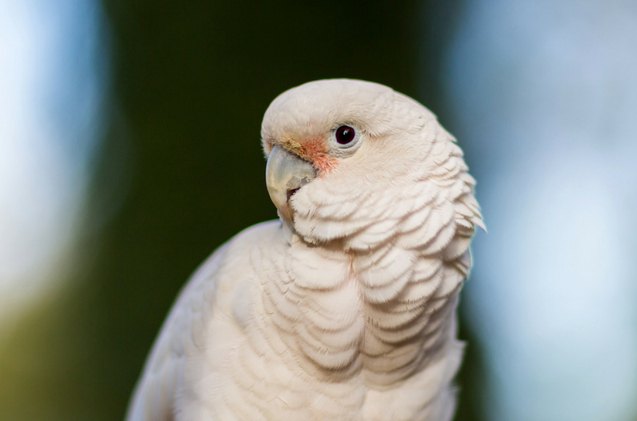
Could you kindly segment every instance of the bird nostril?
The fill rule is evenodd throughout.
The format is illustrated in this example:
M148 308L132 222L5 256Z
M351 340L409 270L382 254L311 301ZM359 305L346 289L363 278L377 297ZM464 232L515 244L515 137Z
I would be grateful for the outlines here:
M289 201L292 196L299 190L299 188L296 188L292 189L288 189L286 192L287 200Z

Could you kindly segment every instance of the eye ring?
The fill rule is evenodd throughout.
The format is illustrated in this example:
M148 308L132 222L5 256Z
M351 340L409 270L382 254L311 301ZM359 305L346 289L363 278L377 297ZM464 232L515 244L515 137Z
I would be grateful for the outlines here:
M338 156L343 157L351 155L355 151L357 150L360 145L363 133L359 128L349 124L340 124L333 129L332 130L330 143L332 151Z

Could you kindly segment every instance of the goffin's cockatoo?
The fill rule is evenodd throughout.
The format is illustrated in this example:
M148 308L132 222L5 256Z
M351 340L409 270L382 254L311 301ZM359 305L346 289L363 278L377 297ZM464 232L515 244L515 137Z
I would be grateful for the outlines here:
M262 125L262 143L267 158L266 185L280 219L249 227L215 252L194 275L177 300L160 333L135 392L128 414L128 420L419 420L442 421L451 419L455 404L453 378L462 360L463 345L456 337L456 309L458 295L471 266L469 244L477 226L482 226L480 211L473 192L475 181L469 174L460 148L431 112L417 102L385 86L365 81L337 79L310 82L281 93L267 109Z

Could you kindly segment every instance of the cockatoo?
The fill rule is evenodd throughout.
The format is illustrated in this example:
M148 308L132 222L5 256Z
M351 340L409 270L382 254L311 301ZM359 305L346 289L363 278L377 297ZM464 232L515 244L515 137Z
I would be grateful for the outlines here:
M128 420L419 420L442 421L452 418L455 402L452 380L461 362L463 345L456 337L456 309L458 295L471 266L469 246L476 227L483 225L474 190L475 181L469 174L460 148L431 112L416 101L385 86L360 80L334 79L306 83L280 94L266 110L260 135L267 160L266 185L280 219L252 226L228 241L199 268L180 295L161 331L135 391L128 413Z

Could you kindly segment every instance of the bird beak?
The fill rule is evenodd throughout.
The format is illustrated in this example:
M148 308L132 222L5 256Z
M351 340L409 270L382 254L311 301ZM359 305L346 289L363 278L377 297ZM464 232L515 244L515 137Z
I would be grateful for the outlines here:
M266 169L266 183L269 195L272 201L277 208L281 217L289 222L292 221L292 213L290 208L289 201L292 196L296 191L316 177L316 170L310 163L289 152L280 146L276 145L271 151L268 157Z

